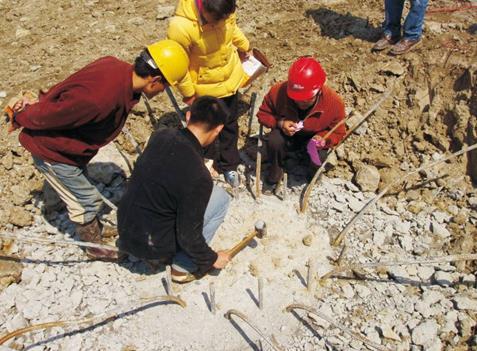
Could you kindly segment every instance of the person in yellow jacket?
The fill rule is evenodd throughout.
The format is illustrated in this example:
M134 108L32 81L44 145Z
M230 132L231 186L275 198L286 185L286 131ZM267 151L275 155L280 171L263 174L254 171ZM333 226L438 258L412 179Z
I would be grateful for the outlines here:
M240 159L237 147L238 135L238 89L244 84L247 79L242 67L241 60L247 56L251 45L236 23L236 0L179 0L175 15L170 21L167 36L182 45L187 52L190 60L189 71L177 87L184 98L184 102L190 105L196 97L207 95L222 99L230 110L230 115L218 139L219 145L218 156L214 145L207 150L205 157L215 159L214 168L224 174L226 181L234 187L238 187L240 183L237 170Z

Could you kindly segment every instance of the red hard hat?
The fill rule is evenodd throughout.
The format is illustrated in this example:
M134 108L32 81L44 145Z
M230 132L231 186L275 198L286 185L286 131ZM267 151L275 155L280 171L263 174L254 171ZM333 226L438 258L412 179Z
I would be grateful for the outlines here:
M292 64L289 70L287 88L287 94L289 98L298 101L308 100L312 98L317 94L324 84L326 80L326 74L318 61L309 56L305 56L298 59Z

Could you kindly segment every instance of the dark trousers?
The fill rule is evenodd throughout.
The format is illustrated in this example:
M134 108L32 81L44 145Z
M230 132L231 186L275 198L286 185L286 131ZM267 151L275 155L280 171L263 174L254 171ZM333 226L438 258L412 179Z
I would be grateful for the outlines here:
M238 165L240 162L240 158L237 146L239 133L238 118L238 105L239 97L237 92L236 94L220 99L228 106L230 113L229 117L224 126L215 143L211 144L205 151L205 157L214 160L214 166L218 172L223 173L221 172L236 170Z
M292 151L303 150L306 154L306 146L308 142L313 136L314 134L300 132L291 137L284 134L281 129L275 128L268 134L267 153L270 166L269 171L266 179L268 183L275 184L279 182L283 174L282 168L284 167L284 162L287 151ZM320 158L322 162L326 159L327 154L327 150L319 150ZM317 167L310 160L310 166L314 171Z

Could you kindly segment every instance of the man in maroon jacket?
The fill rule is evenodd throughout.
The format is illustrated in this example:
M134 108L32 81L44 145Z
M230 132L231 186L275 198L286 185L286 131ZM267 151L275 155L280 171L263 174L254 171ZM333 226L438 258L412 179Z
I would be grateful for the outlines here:
M269 135L267 144L268 158L271 164L265 181L271 185L278 183L284 174L282 168L287 150L292 146L307 145L307 149L313 168L319 167L327 154L325 150L339 143L346 133L344 124L340 125L329 136L325 135L345 117L345 110L343 101L336 92L324 84L326 80L326 74L318 61L309 56L300 58L293 63L289 70L288 81L280 82L273 86L265 97L257 115L260 124L272 129Z
M20 143L31 153L35 164L66 204L70 220L76 224L76 230L81 240L96 243L102 242L102 227L97 217L98 212L102 204L100 193L86 178L86 165L96 154L99 148L112 141L120 132L132 107L138 102L142 92L150 99L164 90L166 85L174 85L183 78L187 71L189 61L186 53L179 44L169 40L164 40L146 47L136 59L134 65L119 60L113 57L103 57L91 63L41 95L38 102L23 99L13 106L14 113L11 120L13 128L23 128L19 136ZM87 248L86 253L94 258L115 259L115 252L93 248Z

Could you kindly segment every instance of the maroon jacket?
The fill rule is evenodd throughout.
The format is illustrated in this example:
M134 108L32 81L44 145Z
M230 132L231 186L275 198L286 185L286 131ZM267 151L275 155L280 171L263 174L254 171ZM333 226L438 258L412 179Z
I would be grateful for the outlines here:
M323 136L338 123L345 118L345 109L344 104L340 96L333 90L325 85L322 89L322 95L318 102L312 107L304 119L304 125L303 132L316 134ZM287 95L287 82L285 81L274 85L265 97L257 115L260 124L270 128L275 128L278 120L283 119L297 122L300 120L298 107ZM344 123L332 133L327 141L327 147L335 146L342 140L346 133L346 129Z
M15 116L15 120L23 129L19 136L20 143L35 156L46 161L54 163L63 163L76 166L84 166L95 156L99 148L113 140L120 132L132 107L139 101L140 95L132 92L132 65L112 57L105 57L91 63L41 95L38 103L28 106Z

